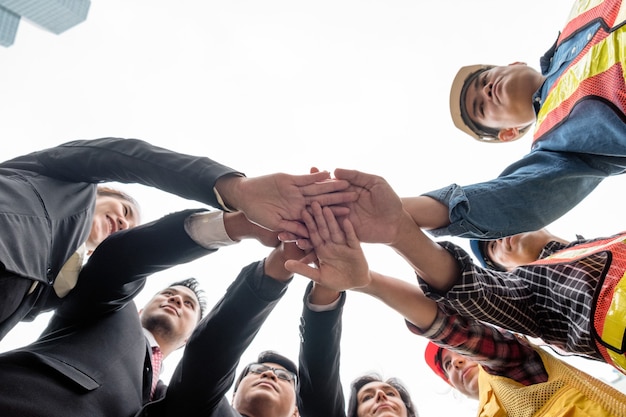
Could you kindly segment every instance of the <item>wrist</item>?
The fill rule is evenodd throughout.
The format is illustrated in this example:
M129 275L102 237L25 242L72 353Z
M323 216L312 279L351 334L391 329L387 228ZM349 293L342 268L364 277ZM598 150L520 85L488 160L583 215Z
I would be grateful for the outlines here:
M293 276L293 273L285 269L284 265L286 261L282 247L284 245L280 245L272 251L265 260L264 265L264 274L270 277L275 280L283 282L290 280Z
M398 252L401 253L414 245L416 234L421 234L421 230L407 211L403 210L403 215L397 223L396 233L394 237L387 246L389 246Z
M237 195L238 190L241 183L245 177L241 174L229 174L219 178L216 182L213 190L217 200L223 210L227 212L234 212L240 210L240 201Z
M310 294L309 292L308 301L309 303L315 305L326 305L331 304L339 298L341 293L335 290L330 289L319 284L314 282Z

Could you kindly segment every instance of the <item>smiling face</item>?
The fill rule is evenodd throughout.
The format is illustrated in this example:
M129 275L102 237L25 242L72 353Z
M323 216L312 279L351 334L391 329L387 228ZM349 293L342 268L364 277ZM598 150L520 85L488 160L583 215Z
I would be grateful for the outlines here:
M241 380L233 397L233 407L241 414L250 416L261 415L271 415L279 417L295 416L299 415L296 404L296 400L295 381L279 378L271 368L287 371L284 367L278 364L269 362L266 362L261 365L267 365L267 369L253 372L249 371Z
M151 299L142 310L140 315L142 326L151 332L162 348L165 352L164 346L172 346L176 348L183 346L191 334L200 319L200 309L198 300L194 292L190 289L184 286L180 286L176 285L165 289L160 292Z
M130 202L121 198L109 196L98 196L96 199L91 231L86 244L88 250L92 251L111 234L121 230L132 228L138 225L139 221L138 209Z
M521 129L535 121L535 114L532 103L533 95L541 85L543 77L539 72L521 63L517 63L506 66L498 66L485 70L469 80L466 85L464 103L466 114L474 124L500 131L499 140L508 141L516 139L520 136L508 136L508 129Z
M357 394L357 413L358 417L407 417L408 413L405 405L398 390L387 383L380 381L373 381L361 387Z
M479 368L478 363L468 359L463 356L451 351L444 349L441 356L442 367L447 377L450 384L459 391L471 398L478 398L479 389L478 384Z

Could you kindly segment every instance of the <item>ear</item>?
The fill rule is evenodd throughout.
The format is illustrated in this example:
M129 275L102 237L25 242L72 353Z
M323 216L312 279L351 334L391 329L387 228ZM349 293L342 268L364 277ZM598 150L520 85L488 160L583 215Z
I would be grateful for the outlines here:
M299 411L297 407L295 407L293 411L293 412L292 416L295 417L300 417Z
M509 66L516 65L527 65L527 63L523 62L515 61L517 62L514 62L510 64L509 65Z
M502 129L498 132L498 139L502 142L509 142L514 141L520 138L522 135L520 132L519 128L515 127L514 128L510 128Z

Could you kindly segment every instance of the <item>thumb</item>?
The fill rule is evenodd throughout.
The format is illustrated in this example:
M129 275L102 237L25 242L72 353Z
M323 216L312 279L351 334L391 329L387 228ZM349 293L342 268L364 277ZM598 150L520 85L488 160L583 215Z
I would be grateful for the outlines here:
M284 265L286 270L292 273L301 275L314 281L319 283L320 277L320 271L316 268L310 266L300 261L296 260L287 260Z

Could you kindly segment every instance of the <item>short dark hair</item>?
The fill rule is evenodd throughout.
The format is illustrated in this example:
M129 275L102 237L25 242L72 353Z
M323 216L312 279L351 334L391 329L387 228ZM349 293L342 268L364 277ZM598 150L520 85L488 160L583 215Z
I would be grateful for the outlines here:
M258 356L257 361L249 364L242 370L237 379L234 386L234 392L236 392L241 381L249 372L250 366L255 363L275 363L280 365L297 376L294 382L294 386L296 397L296 405L300 408L301 403L299 393L299 380L298 369L294 362L284 356L274 351L268 350L261 352Z
M417 411L406 388L404 386L398 378L390 378L384 381L381 376L375 373L370 373L357 378L351 383L350 396L348 404L348 410L347 417L358 417L358 394L361 388L371 382L384 382L395 388L398 392L407 410L407 417L418 417Z
M205 291L201 289L198 281L195 278L191 277L189 278L175 282L169 285L170 288L176 286L181 286L186 287L193 291L197 298L200 309L200 319L203 318L207 308L207 303L205 295Z

